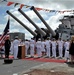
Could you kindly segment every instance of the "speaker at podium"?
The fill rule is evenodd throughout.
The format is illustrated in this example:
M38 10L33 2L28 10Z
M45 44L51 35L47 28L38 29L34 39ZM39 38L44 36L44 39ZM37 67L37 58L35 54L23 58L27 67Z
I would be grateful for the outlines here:
M16 56L20 59L26 58L25 57L25 45L19 45L18 48L18 56Z

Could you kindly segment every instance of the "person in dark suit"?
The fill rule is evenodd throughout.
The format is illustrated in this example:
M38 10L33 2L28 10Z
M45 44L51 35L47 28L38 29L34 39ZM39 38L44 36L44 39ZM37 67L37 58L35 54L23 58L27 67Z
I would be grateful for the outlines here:
M71 41L69 51L71 62L72 63L74 63L74 36L71 36Z
M11 43L9 37L10 36L6 36L5 43L5 58L9 58L9 55Z

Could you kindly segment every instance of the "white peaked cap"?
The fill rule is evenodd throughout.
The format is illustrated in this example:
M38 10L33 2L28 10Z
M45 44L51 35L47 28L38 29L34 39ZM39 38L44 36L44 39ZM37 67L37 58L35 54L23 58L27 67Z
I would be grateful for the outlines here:
M40 37L38 40L42 41L41 40Z

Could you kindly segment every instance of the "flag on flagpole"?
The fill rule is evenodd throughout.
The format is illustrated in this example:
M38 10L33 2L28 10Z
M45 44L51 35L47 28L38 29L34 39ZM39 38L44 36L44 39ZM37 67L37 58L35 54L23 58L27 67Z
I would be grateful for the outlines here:
M5 41L6 36L8 36L9 30L10 18L8 18L8 21L6 26L0 38L0 47L1 49L4 43L4 39Z

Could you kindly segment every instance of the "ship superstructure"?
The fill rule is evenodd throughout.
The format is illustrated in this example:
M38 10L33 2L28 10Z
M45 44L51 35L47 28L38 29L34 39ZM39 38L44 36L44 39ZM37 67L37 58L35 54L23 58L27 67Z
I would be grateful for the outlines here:
M64 16L63 18L58 21L61 21L61 25L60 23L59 26L56 30L57 30L59 34L59 38L63 39L64 40L70 39L73 34L74 36L74 16Z

